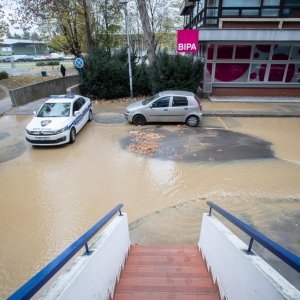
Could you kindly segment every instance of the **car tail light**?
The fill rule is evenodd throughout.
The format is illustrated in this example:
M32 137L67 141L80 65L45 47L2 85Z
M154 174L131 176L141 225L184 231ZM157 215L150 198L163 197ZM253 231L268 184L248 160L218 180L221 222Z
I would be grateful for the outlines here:
M198 97L196 96L194 96L194 98L196 101L198 105L201 112L202 112L202 106L200 101Z

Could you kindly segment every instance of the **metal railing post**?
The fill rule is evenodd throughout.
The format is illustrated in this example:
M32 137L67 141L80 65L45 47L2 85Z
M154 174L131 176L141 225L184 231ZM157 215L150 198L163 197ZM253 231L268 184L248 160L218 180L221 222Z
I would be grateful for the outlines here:
M86 243L85 246L86 251L85 254L88 255L91 253L88 246L88 243Z
M253 244L254 239L251 237L248 248L247 253L247 254L251 254L252 253L251 249Z

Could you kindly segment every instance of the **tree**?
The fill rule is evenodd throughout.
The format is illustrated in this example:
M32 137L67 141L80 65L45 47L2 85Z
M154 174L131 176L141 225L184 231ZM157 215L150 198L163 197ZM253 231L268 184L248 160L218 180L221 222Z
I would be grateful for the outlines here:
M93 40L89 18L90 14L90 8L86 0L17 0L18 4L17 13L14 17L16 18L16 22L20 23L25 29L27 24L32 24L32 22L43 22L49 25L56 23L61 35L64 36L68 44L69 51L78 57L82 51L82 47L87 44L89 50L93 47Z
M116 0L95 0L92 4L93 22L94 36L95 40L95 44L99 47L106 49L109 54L112 55L112 48L119 46L119 40L117 34L121 28L120 24L122 15L121 13L120 6Z
M2 5L0 3L0 38L5 35L8 31L8 25L6 21L4 19L4 14L5 16Z
M148 59L150 64L154 63L155 59L156 51L156 46L157 46L154 35L153 28L151 28L150 19L148 13L146 2L145 0L137 0L138 11L139 11L141 21L144 34L145 41L147 46L147 53Z
M156 58L156 53L158 49L165 48L171 48L175 50L175 40L174 38L176 30L180 28L179 8L182 1L180 0L170 0L166 1L162 0L136 0L136 5L138 10L142 28L144 33L144 38L146 43L148 59L150 63L154 62Z

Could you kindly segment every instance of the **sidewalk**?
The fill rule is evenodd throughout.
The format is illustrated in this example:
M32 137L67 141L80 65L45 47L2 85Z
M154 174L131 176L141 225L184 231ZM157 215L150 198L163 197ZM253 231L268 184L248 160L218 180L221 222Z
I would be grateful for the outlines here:
M211 97L211 99L207 99L202 102L203 106L204 116L211 117L215 116L226 117L300 117L300 97L285 97L284 99L275 97ZM40 99L19 107L12 107L8 92L6 89L3 93L2 85L0 87L0 116L5 115L32 115L33 111L37 110L46 99ZM128 102L124 102L124 110L128 103ZM4 92L6 96L3 99ZM100 109L99 113L101 113Z

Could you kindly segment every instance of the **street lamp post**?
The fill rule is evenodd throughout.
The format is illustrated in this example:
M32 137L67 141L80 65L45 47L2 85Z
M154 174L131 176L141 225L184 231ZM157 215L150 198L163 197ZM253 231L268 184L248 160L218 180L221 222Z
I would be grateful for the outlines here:
M131 98L133 98L133 92L132 75L131 58L131 54L130 43L129 34L128 17L127 5L128 1L126 0L119 0L119 3L120 5L124 5L125 21L126 27L127 47L128 60L129 74L130 93Z

